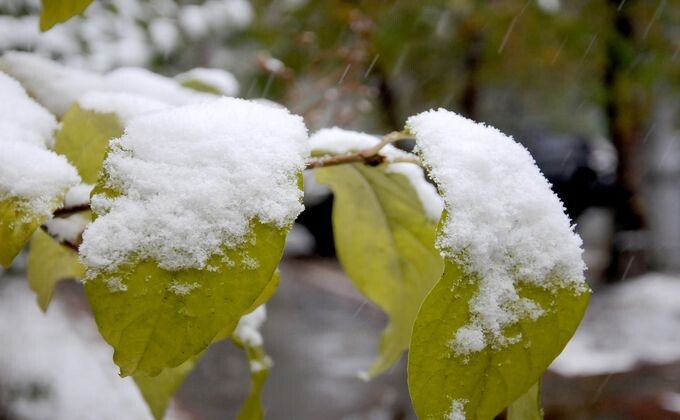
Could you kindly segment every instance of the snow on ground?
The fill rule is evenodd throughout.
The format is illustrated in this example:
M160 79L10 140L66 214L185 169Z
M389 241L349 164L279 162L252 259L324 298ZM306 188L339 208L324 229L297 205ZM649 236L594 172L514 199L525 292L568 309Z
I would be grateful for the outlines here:
M583 322L575 335L563 352L552 364L551 370L566 376L585 376L624 372L631 370L641 364L664 364L680 360L680 282L680 278L656 273L651 273L594 294Z
M119 378L112 360L112 351L99 337L94 322L89 314L77 317L67 311L66 306L57 299L53 301L47 314L42 313L35 302L35 298L23 279L2 276L0 281L0 340L2 347L0 354L0 414L6 409L10 418L38 420L75 420L96 418L102 420L144 420L152 418L131 378ZM167 418L179 418L173 413Z

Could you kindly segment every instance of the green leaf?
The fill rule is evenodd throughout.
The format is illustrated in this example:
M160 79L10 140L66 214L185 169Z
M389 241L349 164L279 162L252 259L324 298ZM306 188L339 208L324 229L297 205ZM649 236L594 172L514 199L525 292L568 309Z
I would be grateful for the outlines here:
M226 258L216 255L208 260L211 270L186 269L177 271L162 270L154 261L148 260L119 267L115 272L97 275L85 283L85 289L99 329L105 340L114 347L114 360L121 370L121 376L137 374L156 375L166 368L178 366L205 349L225 326L233 330L240 318L260 295L270 281L282 254L287 230L252 221L252 238L236 249L222 249ZM177 285L182 285L192 290L185 294L179 294L172 290ZM252 266L253 257L259 263L257 267Z
M541 406L540 390L541 382L540 380L532 386L528 391L508 407L507 416L507 420L542 420L543 416Z
M223 93L215 87L205 83L199 80L187 80L180 83L183 87L197 91L216 95L220 95Z
M277 266L271 279L258 297L248 309L245 313L250 313L262 305L268 302L270 298L274 295L280 283L281 276L280 271Z
M244 313L244 315L252 312L262 305L264 305L273 295L276 291L280 282L280 271L277 266L272 277L255 301L250 306ZM236 322L231 322L223 327L213 340L214 343L231 337L238 323L237 319Z
M359 163L318 169L316 175L319 182L330 185L334 193L333 216L334 234L338 257L346 272L361 292L374 302L389 315L390 321L382 336L379 355L366 374L371 377L383 372L396 362L409 344L413 325L418 309L426 294L440 277L443 269L443 260L434 246L436 222L428 219L419 197L408 179L400 173L390 172L383 167L370 167Z
M76 252L62 245L43 231L38 230L32 238L29 249L27 274L29 286L37 294L37 302L42 310L46 311L51 300L57 283L62 280L83 278L85 274L85 268L79 261Z
M81 108L76 102L62 118L61 123L62 127L56 136L54 147L55 152L64 155L78 170L83 182L91 184L96 183L110 140L122 135L123 127L116 115L112 113L101 113Z
M80 14L91 4L92 0L42 0L43 9L40 16L40 31L46 31L55 25L64 22L72 17Z
M25 201L15 197L11 197L0 200L0 265L6 268L9 267L14 259L28 242L34 232L44 221L48 219L48 215L40 215L31 213L27 206ZM53 209L58 208L58 202L54 202Z
M262 391L270 370L271 365L271 361L261 346L251 346L235 337L231 338L235 344L245 350L249 363L251 374L250 385L251 385L249 393L237 417L237 420L260 420L264 418L264 410L261 400Z
M200 358L203 354L199 354L176 367L163 370L159 375L153 376L135 375L134 380L144 399L152 413L155 419L159 420L163 419L169 403L172 398L181 385L184 380L193 369Z
M518 283L517 289L519 296L532 300L543 308L544 314L534 320L529 318L523 319L503 331L505 336L515 336L521 333L523 337L519 342L502 347L489 346L480 351L464 355L455 355L450 344L455 332L461 327L469 323L471 311L469 305L479 286L477 279L467 276L459 265L447 260L443 277L426 297L415 323L409 352L408 383L415 410L419 418L446 418L456 403L463 407L467 420L491 419L535 384L554 358L560 353L575 331L583 315L589 299L589 293L576 291L569 288L545 289L529 283Z

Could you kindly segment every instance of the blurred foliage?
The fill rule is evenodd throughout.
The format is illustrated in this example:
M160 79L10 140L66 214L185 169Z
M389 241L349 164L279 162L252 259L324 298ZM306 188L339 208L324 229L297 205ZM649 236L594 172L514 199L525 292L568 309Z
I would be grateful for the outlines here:
M314 128L330 123L384 130L400 127L406 116L426 108L443 106L515 131L522 127L607 133L601 109L608 93L603 78L611 48L619 49L631 77L619 88L634 96L647 96L652 88L676 89L680 71L678 64L680 3L663 1L525 1L515 0L495 1L445 0L423 1L277 1L253 0L256 15L249 34L262 49L286 64L286 77L267 72L265 65L249 90L251 96L263 96L282 101L307 117ZM625 40L616 33L615 20L618 13L627 13L634 26L634 37ZM367 123L364 114L377 112L382 119L376 123Z

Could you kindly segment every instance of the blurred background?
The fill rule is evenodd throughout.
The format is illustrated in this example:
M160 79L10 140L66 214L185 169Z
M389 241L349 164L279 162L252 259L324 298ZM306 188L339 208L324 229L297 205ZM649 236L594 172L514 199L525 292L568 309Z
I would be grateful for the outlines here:
M379 134L402 129L407 116L441 106L495 126L526 145L564 203L584 241L588 280L595 292L586 318L574 339L545 376L543 401L547 419L680 419L680 123L680 3L676 0L495 0L346 1L334 0L209 0L202 2L163 0L96 0L84 14L41 35L37 28L38 0L0 0L0 50L29 50L72 66L101 72L124 66L140 66L171 76L195 67L224 68L238 77L241 97L271 99L302 115L311 131L333 126ZM270 419L414 419L406 387L404 361L378 379L364 384L355 374L371 364L385 317L355 290L335 260L330 217L333 196L310 177L306 177L306 208L290 237L282 269L282 286L268 307L269 318L264 327L265 346L276 363L264 392ZM0 281L0 419L149 418L132 383L116 378L109 351L96 334L78 283L63 283L46 317L40 314L23 280L25 266L20 257ZM247 391L247 366L239 351L224 343L213 348L181 389L169 418L232 419Z

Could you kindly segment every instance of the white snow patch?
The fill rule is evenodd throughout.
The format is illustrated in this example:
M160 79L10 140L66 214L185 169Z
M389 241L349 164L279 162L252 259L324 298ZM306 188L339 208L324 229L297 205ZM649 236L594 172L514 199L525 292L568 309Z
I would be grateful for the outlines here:
M329 129L323 129L318 131L310 137L310 143L313 153L320 154L345 154L371 148L381 141L377 136L333 127ZM443 203L434 186L428 182L421 167L413 163L404 162L386 164L386 172L398 173L405 176L409 181L416 192L429 219L436 221L439 220L443 207ZM391 145L387 145L381 149L380 154L390 158L409 156L411 155Z
M263 340L260 329L266 318L266 309L265 305L261 305L252 312L241 317L233 333L236 339L248 346L253 347L257 347L262 346Z
M222 98L210 102L160 111L133 119L126 128L125 135L111 142L111 150L104 164L109 186L123 194L111 200L100 194L92 197L92 208L99 216L85 231L80 249L83 261L92 271L111 270L133 258L155 260L162 269L205 268L209 257L219 254L223 246L232 249L246 241L253 220L283 228L291 224L303 208L296 178L304 166L308 151L307 131L301 118L284 110L271 108L240 99Z
M77 100L80 107L87 110L102 113L114 113L121 119L122 124L127 124L131 119L144 114L162 109L169 108L168 104L161 101L137 94L120 92L111 92L93 91L87 93Z
M82 183L73 187L69 189L65 196L64 201L64 207L69 208L84 205L89 203L89 197L91 192L94 187L93 185L89 184Z
M438 185L449 215L439 233L437 244L443 255L461 264L470 274L479 277L479 290L470 302L473 320L462 328L476 329L486 337L487 345L504 346L518 340L504 336L503 329L527 317L535 319L542 313L538 305L519 297L516 288L517 282L526 282L546 288L573 288L578 294L587 290L583 274L585 267L582 259L581 240L575 233L561 203L525 148L495 128L472 121L447 110L441 109L422 113L408 119L407 127L416 137L418 151ZM478 340L453 341L456 355L479 350Z
M118 377L117 370L112 362L112 349L103 342L92 319L88 317L74 317L58 298L53 301L47 314L43 314L35 303L35 296L28 288L25 280L3 277L0 292L0 336L2 340L2 350L0 354L0 388L13 396L1 395L11 417L41 420L69 420L95 417L102 420L116 420L121 419L150 420L151 416L132 379ZM33 389L45 390L42 394L32 398L29 392Z
M76 170L63 157L36 145L0 138L0 200L14 198L19 200L26 211L33 215L49 216L54 208L58 206L67 190L81 182Z
M89 92L113 92L134 94L144 96L150 101L142 103L140 99L122 96L117 98L112 97L112 105L106 106L101 96L86 99L93 108L120 109L117 105L126 100L130 101L134 111L151 108L160 108L159 102L174 105L182 105L213 100L215 95L199 92L182 87L176 80L159 75L143 68L129 67L120 68L103 75L65 66L31 53L13 52L4 53L0 59L0 69L20 81L37 101L58 116L65 114L72 104ZM156 105L151 105L151 100L157 100ZM132 115L132 111L124 115Z
M11 77L0 71L0 92L2 92L2 100L0 100L0 122L2 130L0 134L2 139L16 140L42 147L50 147L53 142L53 134L57 127L57 122L54 116L27 95L20 83Z
M108 288L111 293L120 292L124 292L128 290L128 288L121 278L117 277L107 277L105 280L106 283Z
M593 295L588 310L580 327L559 357L553 362L550 369L564 376L587 376L623 372L631 370L642 364L662 364L680 361L680 335L674 332L680 331L680 278L656 273L650 273L622 284L605 289Z
M465 420L466 418L465 410L465 406L469 400L461 399L456 399L458 400L453 400L451 406L450 410L447 414L447 420Z
M58 217L48 220L44 224L47 229L48 233L59 241L62 242L78 243L81 235L85 228L90 223L89 219L78 214L67 217Z
M215 89L223 95L228 96L236 96L239 90L239 86L238 82L232 73L221 69L209 68L195 68L191 70L177 75L174 77L178 82L183 83L194 81L201 83Z
M190 283L181 283L177 281L174 281L170 284L169 289L170 291L178 295L183 296L190 294L194 290L200 288L200 284L196 282Z
M74 101L88 91L101 88L104 79L96 74L73 68L69 68L52 61L30 53L10 51L3 54L0 58L0 70L5 72L20 81L34 98L53 113L59 116L64 115Z
M213 100L215 95L199 92L182 87L176 80L162 76L142 68L130 67L115 69L105 76L104 86L100 90L134 93L141 95L174 105L181 105Z

